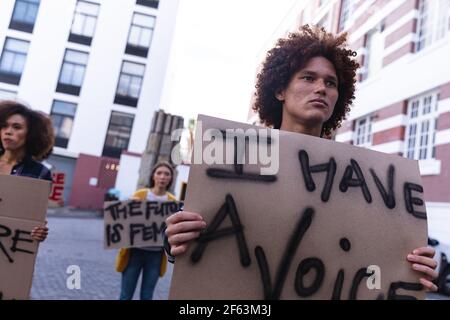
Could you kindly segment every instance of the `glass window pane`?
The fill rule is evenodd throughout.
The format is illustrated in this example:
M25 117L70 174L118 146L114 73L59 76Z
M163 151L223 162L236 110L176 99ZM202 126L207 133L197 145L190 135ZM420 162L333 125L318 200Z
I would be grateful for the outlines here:
M18 52L26 54L28 50L29 44L29 42L10 38L7 38L5 45L5 49L12 51Z
M129 89L131 77L126 75L121 75L120 80L119 78L119 83L118 87L117 92L118 95L127 96L128 94L128 87Z
M15 99L16 97L16 92L11 91L7 90L4 90L0 89L0 100L8 100Z
M155 18L152 16L145 15L137 13L135 13L133 17L133 24L145 27L152 28L154 27L155 23Z
M96 22L96 18L92 17L86 17L85 23L85 27L83 31L83 35L90 37L93 37L95 29Z
M24 68L25 64L25 56L20 54L16 54L14 60L14 62L11 69L12 73L19 74L21 74Z
M70 138L71 131L73 122L73 119L69 117L64 117L61 124L60 128L60 132L59 137L66 138Z
M85 69L84 66L75 66L74 69L72 81L72 84L77 86L81 86L83 81L84 73Z
M125 62L123 63L122 72L133 75L143 76L145 68L145 66L141 64L138 64L129 62Z
M83 27L85 18L84 16L77 14L74 17L73 23L72 25L71 32L74 34L82 34Z
M71 62L79 64L86 65L87 63L88 58L88 54L83 52L75 51L71 50L67 50L66 53L65 57L65 61Z
M31 24L35 24L33 23L35 22L38 10L38 6L36 5L29 5L24 18L25 22L27 22Z
M71 84L71 80L73 71L74 69L74 65L67 63L65 63L62 68L59 82L65 84Z
M150 47L151 40L152 34L152 30L150 29L142 29L141 35L139 43L139 46L148 48L149 47Z
M140 28L136 27L137 26L132 26L130 32L128 40L128 43L132 45L137 46L139 42L139 40Z
M14 6L13 19L15 21L24 21L27 9L27 4L23 2L19 1L16 1L15 8Z
M140 89L141 85L141 78L139 78L133 77L131 81L129 93L131 97L138 98L139 96Z
M99 5L82 1L78 1L76 11L82 13L97 16L99 11Z
M76 104L60 101L54 101L54 103L52 109L52 113L56 113L70 116L74 116L75 114L76 108Z
M4 52L1 59L0 66L0 70L4 71L5 72L10 72L12 68L13 63L15 54L10 52Z

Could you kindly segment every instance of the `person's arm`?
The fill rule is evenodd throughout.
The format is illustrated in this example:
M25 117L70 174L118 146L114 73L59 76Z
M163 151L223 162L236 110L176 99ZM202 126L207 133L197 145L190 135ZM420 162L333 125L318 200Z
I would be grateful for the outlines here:
M200 233L206 226L206 224L202 216L198 213L184 211L180 211L170 216L166 219L166 223L167 227L165 233L167 240L167 248L166 249L171 256L175 257L187 251L188 244L193 240L199 237Z
M437 286L432 282L438 277L438 273L436 272L437 262L434 258L435 250L431 247L422 247L415 249L412 253L408 254L407 259L411 264L412 269L423 274L420 280L421 283L427 291L434 292L438 290Z

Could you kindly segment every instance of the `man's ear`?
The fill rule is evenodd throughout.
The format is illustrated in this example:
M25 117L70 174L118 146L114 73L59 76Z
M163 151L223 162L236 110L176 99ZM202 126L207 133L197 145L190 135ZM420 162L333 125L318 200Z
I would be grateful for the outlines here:
M283 102L285 100L284 91L285 90L282 90L278 91L275 95L275 96L279 101Z

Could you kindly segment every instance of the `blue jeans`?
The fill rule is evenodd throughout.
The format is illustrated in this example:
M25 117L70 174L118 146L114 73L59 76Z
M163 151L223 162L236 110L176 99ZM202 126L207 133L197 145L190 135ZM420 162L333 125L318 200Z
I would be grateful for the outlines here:
M131 248L129 263L126 268L122 273L120 300L131 300L133 297L141 270L142 270L142 277L140 295L140 300L151 300L153 297L153 293L159 276L162 257L162 251L149 251L136 248Z

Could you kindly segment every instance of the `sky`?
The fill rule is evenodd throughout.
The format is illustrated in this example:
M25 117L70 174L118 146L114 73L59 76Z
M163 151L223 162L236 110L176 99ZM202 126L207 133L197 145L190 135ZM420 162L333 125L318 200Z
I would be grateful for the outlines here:
M196 118L199 113L241 122L246 122L251 99L254 88L257 67L265 53L274 43L274 34L281 23L299 0L180 0L179 10L173 46L172 63L168 77L170 90L165 99L165 111L182 116L186 119Z

